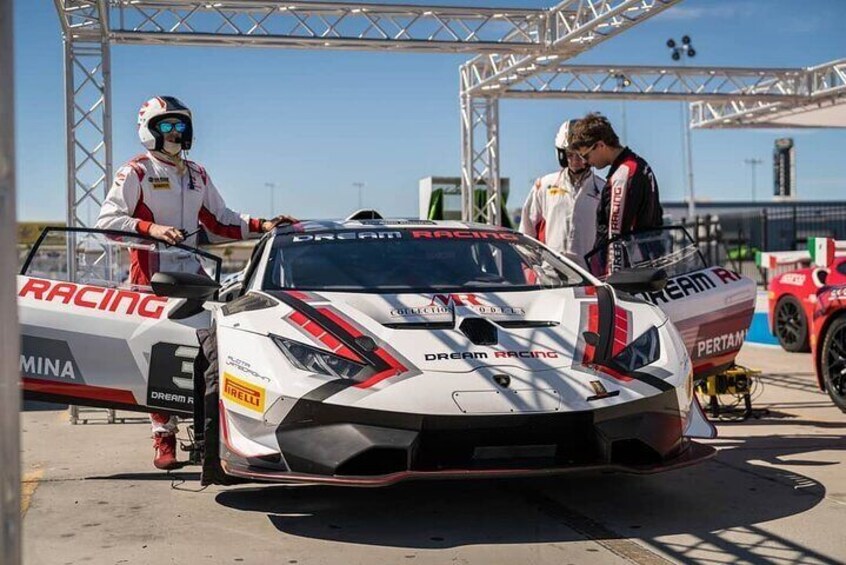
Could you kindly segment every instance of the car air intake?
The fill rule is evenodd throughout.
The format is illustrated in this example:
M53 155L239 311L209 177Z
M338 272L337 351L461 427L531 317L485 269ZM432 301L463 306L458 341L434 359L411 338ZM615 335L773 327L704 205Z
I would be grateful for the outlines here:
M481 318L466 318L461 323L459 328L471 342L477 345L496 345L498 342L497 328L490 322Z
M523 328L537 328L558 326L560 323L556 321L530 320L499 320L495 323L504 328L514 328L518 329Z

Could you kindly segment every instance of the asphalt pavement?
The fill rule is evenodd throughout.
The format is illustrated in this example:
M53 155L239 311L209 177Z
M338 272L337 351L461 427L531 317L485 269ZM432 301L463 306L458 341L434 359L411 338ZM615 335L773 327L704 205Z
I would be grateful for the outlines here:
M354 489L322 486L200 487L195 467L169 474L153 469L149 427L143 417L121 424L92 423L71 426L65 410L34 410L23 413L24 564L184 564L207 563L304 564L465 564L718 563L846 563L846 418L816 386L809 355L786 353L774 347L746 345L737 361L763 371L756 384L753 406L758 416L744 421L718 423L717 457L702 465L651 476L611 474L562 476L554 478L463 482L411 482L379 489Z

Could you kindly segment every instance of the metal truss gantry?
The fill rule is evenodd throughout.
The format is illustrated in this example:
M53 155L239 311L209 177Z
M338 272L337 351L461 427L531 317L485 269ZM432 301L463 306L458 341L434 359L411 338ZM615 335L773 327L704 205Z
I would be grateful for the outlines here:
M500 98L621 98L696 100L691 126L742 124L764 112L789 112L806 104L844 103L844 62L807 69L733 69L729 68L572 66L566 63L574 57L676 4L679 0L565 0L548 9L472 8L284 0L54 0L64 30L68 164L68 226L86 226L92 209L98 210L112 176L110 44L151 44L456 53L478 54L460 68L462 211L464 219L500 224L499 105ZM489 198L480 205L473 196L476 188L485 187ZM628 78L629 87L619 87L621 74Z
M651 17L681 0L565 0L547 11L545 30L540 48L532 54L511 53L481 54L460 67L461 142L462 154L462 216L464 220L482 221L497 225L501 223L502 197L499 174L499 99L504 91L541 73L546 67L572 58ZM475 187L485 187L488 196L485 202L479 204L475 197Z
M108 28L105 1L55 0L63 31L64 40L65 100L67 167L67 226L87 226L90 214L98 212L112 177L111 107L110 47L106 32Z
M846 58L802 70L795 83L796 99L791 101L737 99L717 101L700 100L691 104L691 126L699 128L754 127L785 127L785 123L778 121L807 111L823 109L846 103ZM760 88L771 89L778 84L763 84Z

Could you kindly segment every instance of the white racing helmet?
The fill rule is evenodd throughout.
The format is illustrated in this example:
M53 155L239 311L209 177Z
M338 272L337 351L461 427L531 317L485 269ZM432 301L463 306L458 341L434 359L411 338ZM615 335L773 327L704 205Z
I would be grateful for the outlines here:
M555 137L555 143L556 153L559 163L562 168L568 168L568 163L566 151L569 145L568 138L570 130L577 120L570 120L565 120L561 125Z
M138 132L140 140L147 149L155 151L162 151L164 143L164 137L157 129L157 124L167 118L180 117L186 124L186 129L181 135L181 146L183 150L191 150L193 135L191 110L177 98L170 96L157 96L146 101L140 109L138 117Z

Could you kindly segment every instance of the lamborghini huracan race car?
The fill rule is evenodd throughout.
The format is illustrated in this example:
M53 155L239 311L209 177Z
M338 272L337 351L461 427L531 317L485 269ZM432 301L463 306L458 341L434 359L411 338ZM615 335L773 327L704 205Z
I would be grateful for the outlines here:
M411 478L527 475L600 468L649 473L695 463L712 455L714 450L689 439L715 435L691 393L696 366L703 374L734 358L738 342L713 331L740 332L720 322L752 307L746 279L724 270L697 265L665 232L645 239L647 255L638 250L637 239L622 243L633 266L640 255L669 269L620 270L603 282L529 238L510 230L456 222L384 221L303 222L269 233L257 243L241 282L217 297L220 259L198 249L163 245L136 233L47 228L25 262L17 283L22 333L21 376L27 398L193 416L206 484L250 480L374 486ZM132 285L130 272L143 262L155 271L151 288ZM687 307L667 310L689 329L679 332L661 309L681 300Z

